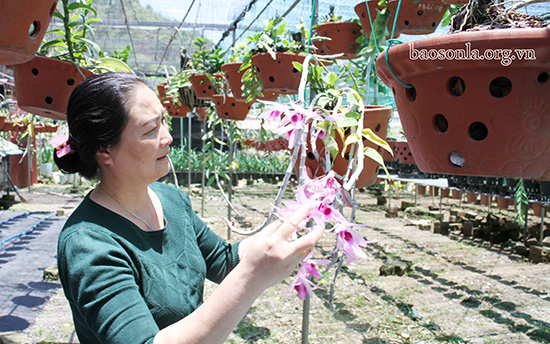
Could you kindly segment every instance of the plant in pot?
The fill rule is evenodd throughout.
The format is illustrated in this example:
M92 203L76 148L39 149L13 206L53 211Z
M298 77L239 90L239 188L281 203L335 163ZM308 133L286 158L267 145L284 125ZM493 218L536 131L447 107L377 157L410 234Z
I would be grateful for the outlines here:
M316 177L327 174L329 170L334 170L336 175L348 189L353 182L359 188L371 185L376 181L380 164L386 170L381 153L385 151L392 156L392 149L385 141L388 125L391 118L392 108L388 106L365 105L359 87L346 87L346 81L351 71L350 66L337 62L336 65L340 67L339 74L328 70L326 66L311 64L308 68L308 79L312 92L316 94L309 108L316 110L323 119L313 123L315 133L309 134L305 165L310 177ZM295 64L299 70L303 71L303 65Z
M233 96L237 101L246 102L246 98L243 91L243 83L242 78L246 71L241 69L242 64L242 60L248 50L248 45L244 43L240 45L232 48L232 53L227 58L227 63L224 63L221 67L228 85L228 87L231 91ZM263 100L274 101L278 98L278 94L265 92L263 96L258 98L254 98L248 101L255 101L256 99Z
M226 52L219 47L210 49L211 41L200 37L196 37L193 43L196 48L188 62L188 66L184 67L186 69L190 69L191 73L189 79L198 98L205 100L212 100L212 96L217 93L219 93L218 89L224 85L220 81L222 71L221 67L224 62L223 58Z
M243 87L243 93L247 100L251 102L254 98L264 96L264 92L269 92L283 94L297 94L301 76L297 69L294 67L293 62L303 62L305 58L305 47L301 42L293 40L284 22L280 22L280 19L271 19L266 23L266 27L263 32L247 37L249 43L250 49L244 57L240 70L245 72L242 77Z
M458 6L467 2L466 0L384 0L380 1L374 0L367 0L357 4L354 9L358 16L365 34L368 38L374 26L374 31L382 29L389 33L386 37L396 39L400 34L421 35L433 33L444 19L448 17L450 13L456 12Z
M378 57L376 65L379 76L392 90L408 142L418 167L425 172L480 176L510 177L550 181L550 139L547 134L550 129L550 121L547 115L550 108L550 31L547 20L524 14L486 0L468 2L453 18L452 26L455 33L413 41L390 48Z
M341 16L337 16L334 12L335 7L330 5L328 14L322 17L320 23L314 27L318 37L323 38L314 44L317 48L316 53L320 55L337 55L341 59L351 59L358 58L357 51L363 40L365 40L365 36L361 34L361 27L358 19L343 21Z
M62 28L49 31L50 39L42 44L38 55L28 62L12 66L14 70L15 90L19 107L24 110L40 116L56 119L66 119L66 108L69 96L72 91L78 83L97 72L115 70L119 71L132 72L130 68L121 60L105 56L102 50L93 40L93 33L92 24L98 21L95 10L91 4L93 0L79 0L72 2L68 0L60 0L61 10L58 10L52 15L62 21Z

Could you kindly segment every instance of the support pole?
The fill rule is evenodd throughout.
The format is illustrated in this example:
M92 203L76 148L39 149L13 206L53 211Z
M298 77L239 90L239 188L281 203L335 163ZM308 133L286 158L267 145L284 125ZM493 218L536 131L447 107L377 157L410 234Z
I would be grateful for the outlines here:
M202 140L202 139L206 133L206 119L204 119L202 123L201 139L202 144L201 146L202 148L202 172L201 185L202 183L201 190L201 218L205 217L204 216L205 196L205 164L204 162L205 158L204 145L204 140Z
M233 142L234 134L234 123L230 121L229 145L229 161L228 159L229 166L229 174L228 193L228 197L229 203L227 207L228 220L231 221L231 216L232 216L231 212L232 192L232 188L233 180L234 176L232 166L234 155L234 146ZM229 241L231 238L231 230L228 225L227 232L227 237Z
M188 193L191 194L191 154L192 136L191 131L192 121L192 117L196 112L196 108L194 108L193 113L188 116Z
M539 246L543 246L544 232L544 225L545 211L545 207L546 206L542 205L541 214L541 221L539 235Z

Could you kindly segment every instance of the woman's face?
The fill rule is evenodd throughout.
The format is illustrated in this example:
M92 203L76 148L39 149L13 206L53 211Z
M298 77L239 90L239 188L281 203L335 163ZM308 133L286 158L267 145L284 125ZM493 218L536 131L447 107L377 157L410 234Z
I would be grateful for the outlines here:
M173 141L165 121L164 109L155 93L144 85L140 85L126 106L128 107L129 119L119 142L115 147L109 148L112 164L111 171L126 180L135 182L142 181L150 184L168 173L170 169L168 154L170 150L169 145Z

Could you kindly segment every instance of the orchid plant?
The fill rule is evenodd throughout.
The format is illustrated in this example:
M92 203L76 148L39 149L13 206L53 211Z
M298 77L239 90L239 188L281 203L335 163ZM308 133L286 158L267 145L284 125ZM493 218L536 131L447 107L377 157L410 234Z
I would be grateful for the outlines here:
M260 115L263 121L273 127L276 134L285 135L292 157L274 206L274 210L261 227L249 232L244 232L237 229L228 221L228 225L236 232L242 234L251 234L264 228L275 216L284 217L308 202L312 208L310 214L299 224L299 231L308 231L315 227L323 227L325 231L336 235L336 241L331 260L315 259L310 255L303 261L290 290L296 291L298 298L303 300L318 286L312 282L310 278L319 278L320 274L317 268L322 265L327 265L325 272L336 263L339 263L331 283L331 300L335 280L343 261L349 263L358 257L366 256L361 248L366 247L368 243L354 228L361 225L354 223L355 205L353 201L355 189L355 182L362 170L364 157L371 158L385 168L382 156L377 150L363 146L363 139L372 142L393 154L389 145L369 128L363 128L364 104L362 98L356 90L348 87L335 88L337 76L321 74L326 82L330 81L332 86L327 87L315 97L308 107L304 107L305 87L307 81L310 59L315 57L308 55L301 68L302 76L299 94L301 99L283 104L263 101L267 108ZM312 178L305 167L306 150L309 145L313 154L319 155L314 145L317 139L322 139L326 147L324 160L326 174L317 178ZM284 189L299 158L300 185L295 194L295 200L282 202L284 207L279 208ZM347 171L344 176L338 175L331 168L331 155L344 154L347 150L350 157ZM348 221L341 212L345 205L352 207L352 220ZM340 136L343 147L338 146L335 136Z

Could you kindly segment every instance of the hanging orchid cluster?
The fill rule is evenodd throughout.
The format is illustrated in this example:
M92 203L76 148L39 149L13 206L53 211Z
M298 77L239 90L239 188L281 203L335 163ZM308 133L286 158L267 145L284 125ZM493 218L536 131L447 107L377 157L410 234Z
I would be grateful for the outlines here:
M361 247L366 247L367 241L352 228L357 225L347 220L338 209L342 209L345 203L350 206L348 194L336 178L335 174L332 170L324 176L313 179L308 176L306 169L302 167L301 174L301 184L295 195L295 200L289 201L282 201L285 207L279 210L278 214L281 218L297 210L305 204L310 204L312 209L309 215L301 222L299 227L303 230L311 230L307 226L308 222L315 227L321 227L327 232L336 234L336 243L333 254L334 257L339 257L341 253L347 257L347 263L351 262L357 257L366 257ZM313 121L337 122L343 114L339 112L325 116L304 108L298 104L292 102L287 105L270 102L265 102L272 106L259 116L268 122L280 121L274 133L285 135L288 140L290 149L306 151L306 130ZM322 275L317 271L317 266L331 264L330 260L320 260L312 259L312 253L303 260L295 279L291 286L291 291L296 291L299 299L303 300L312 293L312 288L321 288L312 282L311 278L318 279ZM322 129L315 129L312 141L318 138L322 139L326 138L326 132Z

